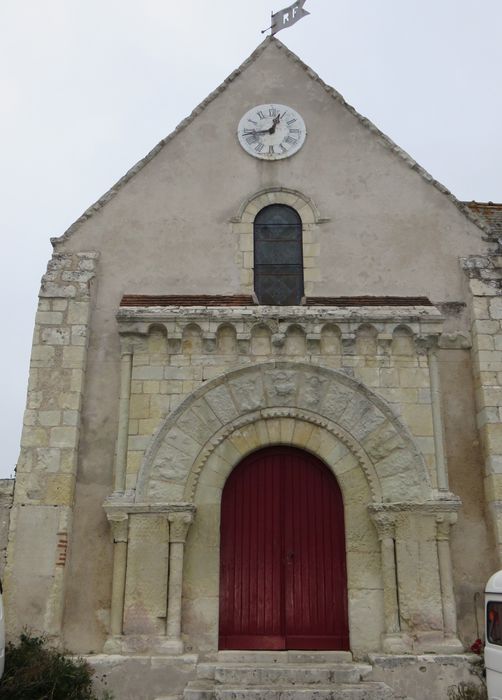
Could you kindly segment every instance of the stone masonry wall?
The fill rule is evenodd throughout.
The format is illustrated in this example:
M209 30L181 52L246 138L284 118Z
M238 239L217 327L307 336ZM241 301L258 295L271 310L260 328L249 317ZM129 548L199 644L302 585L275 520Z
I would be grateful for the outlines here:
M72 515L81 419L80 415L86 367L91 290L91 282L95 274L98 256L95 252L72 254L54 254L42 281L35 324L27 399L20 455L16 471L16 482L9 540L5 587L8 632L13 636L26 625L35 630L42 630L57 639L60 635L64 600L65 570L71 538Z
M1 479L0 482L0 580L3 580L6 563L8 538L10 519L10 514L12 506L14 489L14 479Z
M206 381L238 367L274 359L299 360L339 369L359 380L386 400L409 428L427 461L433 486L437 487L434 434L427 345L430 341L430 334L440 330L441 317L417 320L416 316L405 316L402 310L392 309L392 322L383 322L384 312L372 315L361 311L357 319L352 316L350 323L332 313L309 310L300 315L297 311L285 309L281 319L262 317L258 308L230 311L194 310L188 313L186 309L169 311L162 324L151 321L134 328L125 318L134 319L134 311L121 311L119 318L125 342L133 345L131 393L130 399L126 489L135 489L138 472L146 450L163 417L174 410L187 396Z
M472 296L471 305L471 315L473 346L473 368L475 385L477 412L477 423L484 455L485 469L485 496L491 518L498 551L498 562L502 566L502 372L502 255L498 251L488 256L471 257L463 260L463 266L469 278L469 285Z

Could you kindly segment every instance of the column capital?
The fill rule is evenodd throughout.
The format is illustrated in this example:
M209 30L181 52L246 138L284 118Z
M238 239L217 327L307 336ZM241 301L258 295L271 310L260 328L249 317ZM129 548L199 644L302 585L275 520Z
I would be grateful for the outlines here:
M390 538L392 539L395 537L396 519L395 513L384 511L374 511L369 513L376 528L379 540Z
M193 512L172 512L167 515L170 526L170 542L173 543L177 542L180 543L185 543L189 527L193 520Z
M110 524L112 531L114 543L123 542L128 542L128 536L129 516L125 513L115 513L113 514L107 514L108 520Z
M436 520L437 534L436 536L438 541L449 541L450 536L450 532L451 526L457 522L457 513L453 513L449 513L439 514L436 515Z

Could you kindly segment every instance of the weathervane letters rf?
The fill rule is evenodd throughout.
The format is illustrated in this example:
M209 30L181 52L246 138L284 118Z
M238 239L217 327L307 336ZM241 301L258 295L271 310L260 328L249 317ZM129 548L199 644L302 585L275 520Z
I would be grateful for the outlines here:
M310 13L304 9L305 0L298 0L288 7L278 12L272 14L271 26L261 32L262 34L271 29L271 35L275 35L280 31L291 26Z

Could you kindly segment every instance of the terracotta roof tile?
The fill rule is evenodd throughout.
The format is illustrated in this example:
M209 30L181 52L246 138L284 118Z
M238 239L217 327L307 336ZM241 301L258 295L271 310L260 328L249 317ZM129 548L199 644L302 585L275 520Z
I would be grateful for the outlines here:
M432 306L431 300L425 297L382 297L362 296L360 297L308 297L305 303L309 306L334 306L343 307L366 306Z
M484 203L472 201L473 202L465 202L465 204L472 212L478 216L488 224L493 234L497 236L497 237L502 236L502 203L496 203L490 202Z
M121 301L120 307L158 307L173 306L192 307L196 306L209 307L230 307L251 306L256 305L252 297L247 295L224 296L220 295L162 295L158 296L140 295L124 295ZM323 306L346 307L371 306L432 306L431 301L425 297L377 297L364 296L360 297L307 297L306 306Z
M163 295L159 296L137 295L124 295L121 301L120 307L183 306L208 306L212 307L239 306L249 306L254 305L253 297L246 295L229 296L217 295Z

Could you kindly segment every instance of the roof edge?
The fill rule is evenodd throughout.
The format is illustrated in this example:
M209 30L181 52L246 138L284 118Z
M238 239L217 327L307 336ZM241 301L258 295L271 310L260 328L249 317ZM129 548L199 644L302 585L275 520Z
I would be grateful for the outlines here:
M85 210L79 218L71 224L61 236L51 238L50 240L53 246L65 242L84 223L103 207L139 172L160 152L162 148L193 122L198 115L210 104L251 64L256 60L270 43L275 43L289 51L279 40L269 35L263 41L243 63L237 68L202 101L196 106L189 116L182 120L169 135L156 144L147 154L134 165L97 200Z
M103 207L139 172L160 152L162 148L193 122L196 117L223 92L243 71L257 59L271 43L281 50L284 50L289 57L300 65L312 79L316 82L332 97L339 102L367 129L381 139L385 146L404 161L408 166L449 199L460 212L486 234L490 234L491 230L489 226L481 217L477 215L463 202L456 198L450 190L435 178L370 120L359 113L353 106L349 104L337 90L323 81L317 73L276 37L268 36L264 40L242 64L237 68L192 111L190 115L180 122L172 132L158 143L151 151L131 168L103 195L96 202L86 209L83 213L61 236L50 239L53 246L63 243L84 223Z

